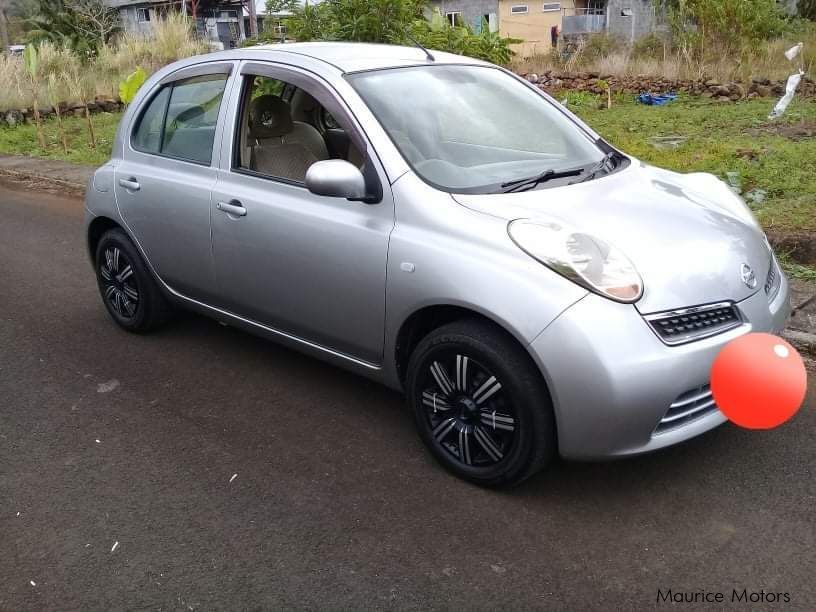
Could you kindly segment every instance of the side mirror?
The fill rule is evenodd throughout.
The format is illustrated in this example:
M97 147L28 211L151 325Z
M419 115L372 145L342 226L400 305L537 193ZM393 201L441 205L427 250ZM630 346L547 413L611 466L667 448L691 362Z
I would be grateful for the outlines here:
M367 196L365 179L361 171L348 161L336 159L315 162L308 168L305 179L305 185L310 192L317 195L344 198L358 201L365 200Z

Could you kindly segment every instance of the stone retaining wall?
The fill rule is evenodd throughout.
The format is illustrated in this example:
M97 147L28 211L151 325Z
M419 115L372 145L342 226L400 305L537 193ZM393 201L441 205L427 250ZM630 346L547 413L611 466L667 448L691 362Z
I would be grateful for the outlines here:
M34 115L33 109L29 108L25 109L0 111L0 127L10 126L12 127L21 123L33 121ZM99 97L93 102L88 103L88 108L91 113L106 112L115 112L123 109L123 104L118 100ZM64 116L84 116L85 112L85 106L77 103L66 104L67 103L60 103L60 113ZM51 106L45 105L39 108L40 115L44 118L54 116L56 110Z
M599 94L607 92L598 82L605 81L615 93L637 94L645 92L657 93L680 92L711 98L721 101L735 101L748 98L781 96L785 90L785 81L773 81L766 79L754 79L749 83L728 82L724 83L714 80L675 80L642 75L622 77L593 72L571 73L559 73L549 71L539 75L533 74L522 75L528 80L549 93L558 93L566 91L585 91ZM803 77L796 94L808 97L816 97L816 84L812 78Z

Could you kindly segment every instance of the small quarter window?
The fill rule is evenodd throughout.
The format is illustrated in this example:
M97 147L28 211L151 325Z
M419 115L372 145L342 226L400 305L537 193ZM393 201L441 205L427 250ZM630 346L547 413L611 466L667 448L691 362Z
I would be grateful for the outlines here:
M528 13L528 5L513 5L510 9L511 14L524 14Z
M164 87L151 101L143 113L133 134L132 143L133 148L146 153L159 153L161 145L161 140L167 103L170 93L170 87Z
M553 2L549 3L544 3L542 8L543 12L553 12L561 10L561 6L560 2Z
M149 103L140 118L131 140L133 148L144 153L159 154L194 162L207 164L211 162L217 119L226 82L227 74L218 74L190 78L165 86Z

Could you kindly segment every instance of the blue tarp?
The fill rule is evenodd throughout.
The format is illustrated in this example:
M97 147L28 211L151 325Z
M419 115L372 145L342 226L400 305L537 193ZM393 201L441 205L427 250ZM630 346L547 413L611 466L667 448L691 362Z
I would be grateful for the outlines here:
M660 106L665 105L677 99L677 95L673 93L670 93L659 95L648 93L642 93L637 97L637 101L642 104Z

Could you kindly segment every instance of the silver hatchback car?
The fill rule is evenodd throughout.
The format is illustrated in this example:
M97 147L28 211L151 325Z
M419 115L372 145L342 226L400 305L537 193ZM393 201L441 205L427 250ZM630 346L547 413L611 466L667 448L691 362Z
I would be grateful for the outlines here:
M542 468L555 454L582 459L621 457L654 450L694 437L725 422L709 390L709 369L724 344L749 331L781 332L790 311L787 284L764 234L741 199L712 174L677 174L648 166L614 148L552 98L506 70L477 60L415 48L361 44L305 43L224 51L175 63L149 78L122 119L110 161L96 171L87 192L87 240L103 301L114 321L131 332L146 332L161 323L176 305L284 343L405 392L423 442L443 465L463 478L484 485L514 484Z

